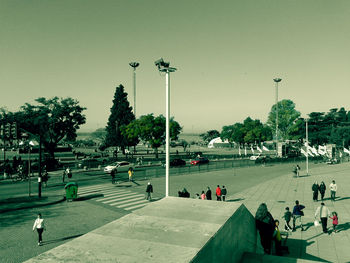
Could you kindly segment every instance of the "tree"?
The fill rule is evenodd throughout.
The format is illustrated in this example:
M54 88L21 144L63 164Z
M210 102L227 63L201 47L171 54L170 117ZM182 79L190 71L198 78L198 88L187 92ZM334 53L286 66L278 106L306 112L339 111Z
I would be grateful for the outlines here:
M227 140L230 144L231 148L234 142L233 137L234 139L234 131L235 133L234 125L231 125L227 126L223 126L222 130L220 134L220 137L222 141L223 141Z
M111 114L110 114L106 128L106 133L107 131L106 137L104 143L104 147L114 146L118 146L122 148L124 154L125 150L125 147L130 145L130 141L128 141L126 137L124 137L121 131L123 130L123 126L126 126L136 118L132 112L132 108L129 104L127 98L127 94L124 90L123 85L119 85L116 89L113 101L113 105L110 110Z
M103 142L105 140L106 136L107 132L106 134L106 129L104 128L98 128L100 129L96 129L94 132L90 133L92 134L90 135L93 140L97 140L101 142Z
M48 99L41 97L35 100L39 104L35 105L27 103L23 106L22 106L20 111L15 113L14 114L19 130L30 133L38 138L40 137L45 149L46 149L52 158L54 158L54 152L58 144L63 138L73 142L77 137L76 132L86 120L85 115L81 114L86 108L80 106L78 101L71 98L61 98L55 97Z
M165 125L166 121L165 117L162 115L155 117L152 115L154 114L142 115L139 119L133 121L122 129L122 134L127 138L132 139L138 138L148 143L155 150L156 158L158 158L158 149L160 146L165 144L166 135L165 132ZM170 139L175 141L178 140L178 136L183 128L172 118L170 120Z
M292 132L291 130L296 121L300 116L300 112L295 109L295 104L293 101L284 99L286 100L279 101L277 104L278 106L278 126L279 136L283 139L290 139L290 133ZM269 125L272 130L275 130L276 124L276 104L274 104L271 109L270 114L269 112L267 124Z
M220 137L220 135L219 131L215 130L210 130L205 133L200 134L200 136L205 143L208 144L211 140L216 138L219 137Z

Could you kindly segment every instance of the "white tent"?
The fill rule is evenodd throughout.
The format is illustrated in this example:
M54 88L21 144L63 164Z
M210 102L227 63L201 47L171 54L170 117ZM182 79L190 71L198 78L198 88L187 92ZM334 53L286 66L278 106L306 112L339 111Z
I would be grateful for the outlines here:
M222 141L220 137L218 137L213 139L209 142L208 147L209 148L214 148L214 144L227 143L229 143L227 139L224 141Z

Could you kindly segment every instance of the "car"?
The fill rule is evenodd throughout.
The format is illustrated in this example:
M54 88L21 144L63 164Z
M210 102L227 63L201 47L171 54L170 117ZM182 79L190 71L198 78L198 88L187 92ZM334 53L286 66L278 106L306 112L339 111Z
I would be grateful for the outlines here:
M105 167L104 170L105 173L111 173L111 171L116 169L118 171L116 172L123 171L128 171L130 167L134 169L134 164L131 163L126 161L122 161L120 162L115 162Z
M191 165L198 165L205 164L209 163L209 162L208 158L204 157L199 157L191 161Z
M184 166L186 165L186 161L185 161L181 159L177 158L170 161L170 167ZM164 161L162 164L163 168L164 166L165 168L166 164Z
M250 158L249 159L253 161L256 161L259 157L260 159L261 154L256 155L250 156Z

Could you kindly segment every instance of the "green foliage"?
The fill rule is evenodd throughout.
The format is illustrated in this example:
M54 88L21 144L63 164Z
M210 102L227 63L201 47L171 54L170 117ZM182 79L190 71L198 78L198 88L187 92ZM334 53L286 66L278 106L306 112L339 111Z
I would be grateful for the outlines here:
M223 139L226 139L231 143L235 142L239 144L248 143L252 143L259 142L271 139L271 130L267 125L262 124L260 120L254 120L249 117L244 120L244 123L236 123L232 125L226 126L223 127L220 137Z
M205 133L200 134L200 136L205 143L208 144L211 140L216 138L219 137L220 137L220 135L219 131L215 130L210 130Z
M132 112L132 108L129 104L127 98L127 94L124 90L124 86L120 85L116 88L113 101L113 105L110 110L111 113L109 117L106 129L106 136L104 142L104 147L117 146L121 147L124 150L126 146L135 145L139 142L137 141L129 141L126 137L122 135L123 126L127 125L136 118Z
M142 115L139 119L133 121L129 124L123 127L121 131L122 135L129 140L133 140L140 139L145 142L147 142L150 146L156 150L156 156L158 159L158 152L157 150L160 146L165 144L166 135L165 130L166 118L162 115L155 117L152 115L154 114ZM170 120L170 138L174 141L178 140L178 136L183 128L179 125L172 117Z
M300 112L295 109L295 104L293 101L284 99L286 100L279 101L277 105L278 105L278 129L279 137L280 137L285 140L286 139L291 139L291 134L295 128L294 126L296 121L300 116ZM270 114L269 112L267 124L269 125L272 130L274 130L276 126L276 108L277 110L276 104L274 104L271 109Z
M19 129L28 132L37 137L41 136L42 142L44 146L53 158L54 154L54 150L59 142L63 139L70 141L74 141L76 137L76 132L82 124L86 121L85 117L82 113L86 108L80 106L78 101L71 98L61 98L55 97L48 99L42 97L37 99L36 98L37 105L33 105L28 103L21 107L21 111L14 113L14 117L18 125Z

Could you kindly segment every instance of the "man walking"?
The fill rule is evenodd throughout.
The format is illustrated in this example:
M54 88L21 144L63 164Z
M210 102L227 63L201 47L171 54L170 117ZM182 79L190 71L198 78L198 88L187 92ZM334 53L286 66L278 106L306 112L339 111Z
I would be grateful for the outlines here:
M337 184L336 186L335 180L333 180L329 187L331 192L331 200L334 201L335 201L336 194L337 188Z
M319 186L317 182L317 181L312 185L313 197L313 201L316 201L317 203L318 199Z
M302 211L305 207L306 206L300 205L298 200L296 200L295 203L296 204L293 209L293 231L297 230L296 229L296 221L299 221L301 229L301 231L305 231L304 230L302 223L302 216L304 216L304 212Z
M321 206L320 206L316 209L315 216L315 220L318 214L320 216L321 224L322 222L323 233L328 233L327 228L327 221L329 216L331 215L329 210L328 207L327 208L323 202L322 201Z
M149 181L146 189L147 194L147 198L146 199L150 201L152 200L153 187L151 183Z
M217 201L221 201L221 189L218 184L216 190Z
M221 191L222 201L226 201L225 200L227 194L227 190L223 184Z

